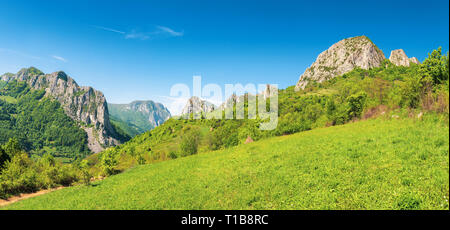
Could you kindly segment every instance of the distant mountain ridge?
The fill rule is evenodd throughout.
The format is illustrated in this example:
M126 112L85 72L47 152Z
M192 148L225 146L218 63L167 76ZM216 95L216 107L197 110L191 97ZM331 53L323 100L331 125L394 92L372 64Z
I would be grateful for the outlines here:
M128 135L133 136L150 130L160 125L164 122L171 117L171 112L162 104L150 100L146 101L134 101L128 104L118 104L108 103L109 110L112 120L118 124Z

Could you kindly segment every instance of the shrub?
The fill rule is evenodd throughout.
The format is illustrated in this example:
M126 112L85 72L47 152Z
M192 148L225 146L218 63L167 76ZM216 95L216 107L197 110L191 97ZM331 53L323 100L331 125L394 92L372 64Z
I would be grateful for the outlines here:
M105 175L111 175L115 173L116 172L115 167L118 163L118 154L113 150L107 150L103 152L100 159L100 165Z
M180 146L181 151L183 156L187 156L189 155L196 154L198 150L198 148L200 137L200 133L198 129L189 127L184 132Z

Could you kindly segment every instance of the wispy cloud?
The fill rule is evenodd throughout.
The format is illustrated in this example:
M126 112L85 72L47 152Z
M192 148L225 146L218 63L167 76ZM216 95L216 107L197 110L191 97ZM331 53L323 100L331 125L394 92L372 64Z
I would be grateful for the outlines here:
M145 40L162 37L180 37L184 35L183 31L179 32L175 30L165 26L156 26L154 30L152 31L148 31L144 32L136 30L127 31L127 32L116 29L106 27L102 26L93 25L92 27L105 31L111 32L123 35L124 39L132 39Z
M106 31L117 33L121 34L125 34L127 33L119 30L118 30L106 27L93 25L92 27Z
M125 38L128 39L135 39L146 40L150 38L150 36L144 33L136 32L137 31L133 31L129 33L126 33Z
M175 37L179 37L184 35L184 32L177 32L172 29L168 27L162 26L157 26L157 29L161 32L163 32Z
M63 62L67 62L68 61L64 58L60 56L54 55L51 57L53 58Z

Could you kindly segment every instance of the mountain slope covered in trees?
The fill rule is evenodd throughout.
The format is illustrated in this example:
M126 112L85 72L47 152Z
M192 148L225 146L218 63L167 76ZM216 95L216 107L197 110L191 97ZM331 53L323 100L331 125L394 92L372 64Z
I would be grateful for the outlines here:
M160 125L172 116L169 111L165 106L160 103L156 103L152 101L134 101L128 104L116 104L108 103L108 108L110 115L111 121L125 131L129 136L133 137L139 134L150 130Z

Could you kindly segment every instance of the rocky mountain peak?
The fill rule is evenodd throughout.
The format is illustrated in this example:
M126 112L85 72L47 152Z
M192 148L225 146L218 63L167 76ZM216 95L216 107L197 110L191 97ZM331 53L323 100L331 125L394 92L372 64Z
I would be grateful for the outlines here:
M110 123L108 110L106 100L102 92L96 90L91 87L85 86L81 87L70 77L62 71L58 71L50 74L46 74L33 67L21 69L16 75L2 75L1 80L6 81L14 80L26 82L32 89L39 90L43 90L46 92L45 96L50 96L60 102L66 114L74 120L79 122L81 127L86 130L89 127L93 127L96 133L87 131L89 138L89 147L94 146L98 147L90 149L94 152L102 151L103 147L112 146L119 144L118 140L114 138L116 134ZM89 136L90 132L93 136Z
M420 64L420 63L416 57L408 58L408 57L404 51L403 49L397 49L392 51L389 59L392 64L399 66L410 66L410 63Z
M215 110L215 105L205 100L200 99L199 97L193 96L187 102L184 108L183 109L181 114L189 114L193 113L195 114L200 112L207 113L211 112Z
M319 55L314 63L308 68L305 71L301 76L296 86L296 89L304 89L309 82L315 81L319 83L333 78L348 72L357 67L367 69L377 67L382 63L385 58L385 56L381 50L366 36L359 36L342 40L334 44Z
M128 104L108 104L109 108L111 109L110 112L113 117L116 117L122 120L128 120L130 115L138 113L143 116L152 127L153 128L160 125L172 116L169 111L163 104L159 103L150 100L144 101L140 100L138 101L134 101ZM147 126L143 128L148 128Z

